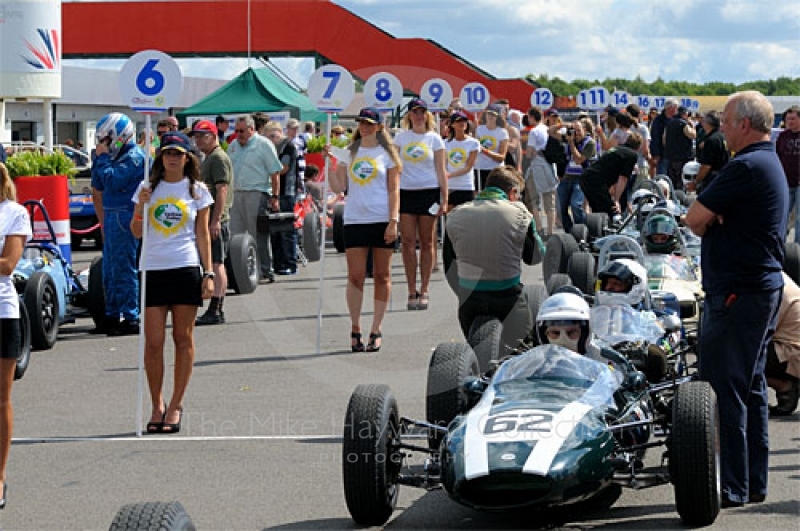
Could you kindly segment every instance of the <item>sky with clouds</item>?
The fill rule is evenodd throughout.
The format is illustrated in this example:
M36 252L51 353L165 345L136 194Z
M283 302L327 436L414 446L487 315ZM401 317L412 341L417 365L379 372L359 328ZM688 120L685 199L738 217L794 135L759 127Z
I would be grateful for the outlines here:
M430 39L501 79L543 74L568 80L642 77L648 83L658 78L703 83L714 81L740 83L751 80L800 77L800 62L796 59L800 44L800 1L795 0L546 0L333 0L337 3L396 37ZM231 79L248 66L245 59L214 61L180 60L185 75ZM313 61L304 59L273 59L275 63L303 88L313 69Z

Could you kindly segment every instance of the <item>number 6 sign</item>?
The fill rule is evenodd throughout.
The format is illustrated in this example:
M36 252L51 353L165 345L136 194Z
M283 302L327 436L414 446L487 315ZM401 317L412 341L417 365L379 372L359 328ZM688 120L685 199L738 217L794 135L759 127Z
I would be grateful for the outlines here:
M127 104L132 110L145 114L156 114L166 111L176 103L182 89L182 76L180 68L176 61L165 53L155 50L147 50L138 53L131 57L124 65L120 73L120 91Z

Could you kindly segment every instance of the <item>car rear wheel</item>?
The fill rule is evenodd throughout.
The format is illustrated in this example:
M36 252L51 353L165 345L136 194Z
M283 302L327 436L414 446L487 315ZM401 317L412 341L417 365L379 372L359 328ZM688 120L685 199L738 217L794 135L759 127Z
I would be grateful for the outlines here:
M398 447L400 442L399 415L396 400L388 387L384 385L359 385L351 395L345 419L343 447L343 480L346 503L352 518L357 524L365 526L382 526L390 517L396 505L399 491L398 481L403 457Z
M334 206L332 228L332 237L334 246L337 252L341 253L345 252L344 231L344 223L343 219L345 204L338 204Z
M788 242L785 247L785 254L784 269L786 273L795 283L800 284L800 244L793 242Z
M88 311L94 322L96 327L101 328L106 324L105 315L105 297L103 279L103 257L95 257L91 263L89 272L88 289Z
M14 380L18 380L22 378L27 370L31 356L31 336L29 315L24 304L20 304L20 340L19 352L16 363Z
M467 412L471 406L470 398L463 388L464 380L471 376L477 376L481 373L477 357L469 345L462 343L441 343L436 347L429 363L426 398L426 418L429 423L445 428L456 416ZM429 432L428 436L430 448L438 449L443 437L435 432Z
M484 372L488 371L491 362L498 360L504 355L502 339L503 331L503 325L497 317L489 316L478 316L472 323L468 335L468 342L474 352L479 364L480 371Z
M535 323L541 306L548 296L548 292L546 286L540 285L527 285L523 287L523 295L526 297L528 305L530 309L534 324L533 330L531 330L530 337L532 345L537 346L539 345L539 341Z
M303 238L303 252L309 262L315 262L320 260L321 224L319 213L315 210L306 213L303 222L302 234Z
M31 343L33 350L46 350L52 348L56 341L59 327L59 302L55 284L50 275L43 271L38 271L29 277L25 285L24 296L24 302L30 318Z
M166 531L192 531L196 529L191 519L186 512L181 503L176 502L149 502L130 504L124 506L118 510L110 526L109 531L136 531L148 529L154 529Z
M568 266L568 275L571 280L573 285L580 289L585 294L594 294L595 290L595 258L590 252L578 252L573 254L570 258Z
M547 280L546 285L547 293L551 295L559 288L565 286L572 285L572 281L568 274L560 273L556 273Z
M230 241L230 249L225 261L228 277L228 287L238 294L250 294L257 288L260 273L256 243L253 236L246 232L233 235Z
M608 223L608 215L605 213L587 213L586 223L589 233L592 238L599 238L604 236Z
M550 236L546 244L546 250L542 265L543 277L546 282L553 274L560 273L567 273L567 268L569 257L574 253L578 251L578 245L574 237L571 234L557 233Z
M579 243L584 242L588 242L590 235L588 227L584 224L574 224L570 232L570 233L575 239Z
M714 522L719 512L721 494L719 420L717 397L708 382L692 381L679 386L673 400L673 420L669 468L674 487L677 511L684 523L691 526L707 526Z

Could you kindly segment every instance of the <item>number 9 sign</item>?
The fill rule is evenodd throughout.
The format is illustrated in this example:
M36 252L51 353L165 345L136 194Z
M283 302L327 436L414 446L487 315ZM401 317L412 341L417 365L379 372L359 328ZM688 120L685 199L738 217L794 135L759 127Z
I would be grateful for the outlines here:
M120 74L120 91L125 101L132 110L145 114L155 114L167 111L171 107L175 105L182 89L182 74L179 66L173 58L162 52L155 50L145 50L134 55L124 64Z
M403 93L402 85L395 75L385 72L380 72L371 76L364 85L363 93L366 104L380 111L390 111L402 103Z
M314 72L309 80L307 92L309 98L318 110L325 112L341 112L347 107L354 97L355 90L351 74L343 67L333 64L328 64L319 68Z
M420 90L420 96L428 105L429 110L432 112L444 111L448 109L453 97L452 89L448 82L442 79L434 78L425 82Z

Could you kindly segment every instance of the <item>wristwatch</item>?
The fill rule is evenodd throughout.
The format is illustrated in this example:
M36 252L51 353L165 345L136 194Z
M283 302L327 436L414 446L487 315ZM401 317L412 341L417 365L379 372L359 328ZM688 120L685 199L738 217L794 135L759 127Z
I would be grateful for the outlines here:
M211 279L215 278L215 273L212 271L204 271L203 274L203 278L211 278Z

